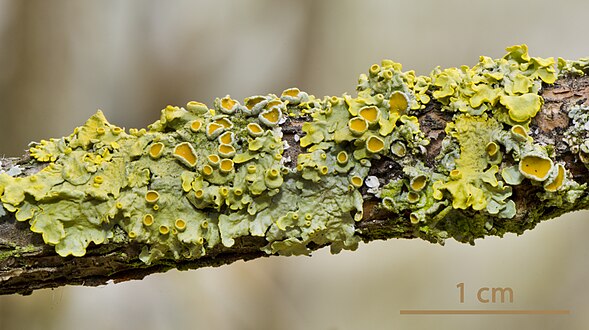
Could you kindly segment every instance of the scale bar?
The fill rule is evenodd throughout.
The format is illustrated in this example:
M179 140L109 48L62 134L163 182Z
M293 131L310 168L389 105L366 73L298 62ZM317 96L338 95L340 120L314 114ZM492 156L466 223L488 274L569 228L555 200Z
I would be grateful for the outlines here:
M567 315L571 314L570 310L400 310L400 315Z

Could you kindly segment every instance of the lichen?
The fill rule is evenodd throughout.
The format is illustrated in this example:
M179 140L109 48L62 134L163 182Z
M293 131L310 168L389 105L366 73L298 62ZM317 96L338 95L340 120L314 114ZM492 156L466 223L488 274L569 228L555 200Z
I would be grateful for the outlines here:
M585 166L589 168L589 107L585 105L575 105L569 110L568 115L572 122L568 129L564 133L564 140L569 146L572 153L577 155L579 159Z
M579 76L583 76L589 73L589 57L585 57L577 60L567 60L562 58L558 58L558 68L561 74L570 74Z
M518 210L512 198L513 188L527 181L547 205L568 205L579 198L582 186L574 182L563 162L555 160L551 146L535 142L528 132L544 101L539 93L543 84L553 84L557 78L553 59L529 57L526 45L507 47L508 54L498 60L482 56L476 66L433 70L429 76L419 76L388 59L371 66L368 73L360 76L355 97L347 94L319 99L294 87L277 94L251 96L241 102L228 96L215 100L213 109L193 100L184 107L169 106L162 110L160 119L145 129L124 129L110 124L99 111L68 137L37 142L28 150L35 161L48 165L38 173L26 177L0 173L0 209L15 213L18 221L29 221L31 230L37 233L61 255L83 256L90 243L101 244L115 238L116 231L125 231L129 240L143 245L140 257L147 264L159 258L191 259L200 257L219 244L229 248L242 236L263 236L267 242L262 251L284 255L308 254L317 247L330 245L332 252L355 248L360 240L355 222L363 220L363 193L379 198L379 207L391 214L391 221L413 229L415 234L430 241L441 242L448 237L470 242L489 233L500 235L507 230L521 231L503 220L513 218ZM565 140L584 163L589 165L588 109L579 106L569 112L574 124L565 134ZM418 118L434 104L452 117L441 134L441 146L436 156L427 153L430 140ZM287 145L283 125L300 126L303 133L296 159L283 156ZM390 162L404 170L389 177L369 175L372 165ZM586 61L570 62L559 60L559 68L565 73L586 72Z

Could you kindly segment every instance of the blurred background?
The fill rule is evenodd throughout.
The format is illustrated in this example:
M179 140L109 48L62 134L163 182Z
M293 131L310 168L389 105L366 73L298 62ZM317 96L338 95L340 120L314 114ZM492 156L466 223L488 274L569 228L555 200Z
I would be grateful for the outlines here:
M358 75L383 58L393 59L423 75L436 66L475 65L479 55L502 57L506 46L527 42L532 56L575 58L589 56L586 14L589 10L588 1L475 1L471 0L421 1L315 1L257 0L213 1L115 0L87 1L0 0L0 155L20 156L30 141L67 135L100 108L112 123L128 128L143 127L156 120L166 104L182 105L192 99L211 105L215 97L231 96L240 99L255 94L278 93L293 85L317 96L353 93ZM36 291L32 296L0 296L0 329L443 329L585 329L589 321L589 287L585 284L589 275L588 212L578 212L542 224L524 235L479 240L475 247L448 241L445 248L421 241L394 240L360 245L359 250L333 256L322 250L310 257L273 257L211 269L153 275L143 280L95 288L73 287ZM571 309L571 316L400 316L399 309L479 309ZM511 287L515 302L506 304L481 304L476 301L476 290L481 287ZM465 302L460 304L457 283L465 283Z

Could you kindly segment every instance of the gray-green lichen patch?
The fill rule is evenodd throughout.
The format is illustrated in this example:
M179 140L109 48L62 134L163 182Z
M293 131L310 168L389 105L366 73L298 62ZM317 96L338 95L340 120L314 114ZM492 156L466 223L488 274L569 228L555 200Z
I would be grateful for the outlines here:
M565 165L554 158L552 146L537 143L530 135L530 124L544 102L539 93L543 84L553 84L557 77L553 59L529 57L526 45L509 47L503 59L481 57L477 66L433 70L429 76L418 76L412 71L402 71L401 65L387 59L359 77L358 94L318 98L292 87L279 95L252 96L240 102L228 96L216 100L212 109L199 102L189 102L185 107L167 106L158 120L147 128L126 130L108 123L100 111L67 137L42 141L31 146L30 153L35 160L49 165L30 177L0 174L0 194L3 207L25 222L61 255L82 256L90 243L101 244L117 238L116 232L124 231L130 240L143 244L141 259L147 263L159 258L191 259L200 257L216 245L233 246L237 238L245 236L265 237L264 252L286 255L309 254L313 248L330 245L332 252L356 248L359 238L355 224L364 217L362 190L380 200L380 207L396 217L394 221L404 221L425 239L441 242L448 236L467 242L487 234L502 234L506 229L502 221L513 218L518 211L512 197L515 188L525 182L535 188L546 205L569 205L580 197L581 186L573 181ZM445 127L441 148L435 159L425 159L430 141L417 119L433 101L453 118ZM587 109L570 111L575 126L565 135L572 145L580 145L579 158L589 160L589 146L584 151ZM287 146L282 127L294 121L303 122L296 159L283 156ZM404 171L386 177L368 176L373 163L394 162ZM584 70L584 62L560 62L561 70Z
M558 59L558 68L561 74L569 74L578 75L582 76L589 73L589 57L585 57L577 60L568 60L561 58Z
M400 162L406 168L404 177L393 180L383 187L381 194L384 208L398 214L409 214L408 219L430 235L451 236L464 242L489 234L502 234L494 229L504 219L512 219L518 211L512 198L513 188L525 182L534 186L540 186L538 196L541 200L562 201L565 194L567 203L573 203L578 193L569 194L579 189L562 163L555 163L552 152L553 146L536 143L529 135L531 121L544 103L539 93L543 83L549 84L554 83L557 77L554 60L529 57L526 45L507 47L508 54L499 60L481 56L479 63L471 68L467 67L444 69L435 69L427 80L432 98L442 104L441 110L455 113L445 129L446 135L442 142L434 167L427 169L413 158L406 162L401 156ZM417 174L428 178L424 191L417 192L412 186ZM449 222L449 218L462 219L458 222ZM467 232L459 232L456 228L462 228ZM528 219L533 223L538 220Z
M335 253L343 248L354 249L359 240L354 234L354 221L362 218L362 196L350 180L353 175L363 180L370 163L350 160L350 166L338 165L333 152L317 150L313 161L300 162L301 171L284 166L282 160L284 146L280 124L289 116L318 112L325 103L303 93L290 90L285 97L261 96L243 105L228 97L216 102L216 109L209 109L201 103L191 102L184 108L170 106L163 110L161 118L147 129L126 131L107 122L100 110L69 137L41 142L32 146L30 153L37 161L50 163L42 171L28 177L13 177L5 173L0 176L0 193L4 207L15 214L18 221L29 221L32 231L40 233L47 244L54 245L60 255L83 256L89 243L100 244L112 239L116 228L123 228L129 239L145 244L140 258L147 263L164 256L176 258L197 258L216 245L233 246L235 238L248 235L265 237L268 243L264 251L288 255L310 253L309 245L318 246L330 245Z

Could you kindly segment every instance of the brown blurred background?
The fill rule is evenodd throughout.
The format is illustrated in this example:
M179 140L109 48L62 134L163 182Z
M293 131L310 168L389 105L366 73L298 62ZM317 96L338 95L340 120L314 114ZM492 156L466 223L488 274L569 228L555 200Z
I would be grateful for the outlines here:
M502 56L507 45L527 43L533 56L576 58L589 55L587 28L588 1L343 1L282 1L258 0L212 1L115 0L87 1L0 0L0 153L19 157L30 141L66 135L100 108L111 122L124 127L143 127L159 118L159 110L169 104L181 105L192 99L212 104L214 98L230 94L237 99L257 94L276 93L294 85L316 96L354 93L357 76L382 58L391 58L424 75L433 68L476 64L479 55ZM480 241L473 247L449 241L444 248L421 241L396 240L362 245L359 250L332 256L321 250L312 257L275 257L211 269L153 275L143 280L95 288L71 287L36 292L31 296L0 296L0 329L443 329L584 329L589 322L589 287L585 284L589 274L588 212L578 212L544 224L520 237L491 238ZM455 308L571 309L570 316L399 316L399 309L450 309ZM515 295L513 304L477 304L476 287L511 287ZM465 282L466 302L460 305L456 283Z

